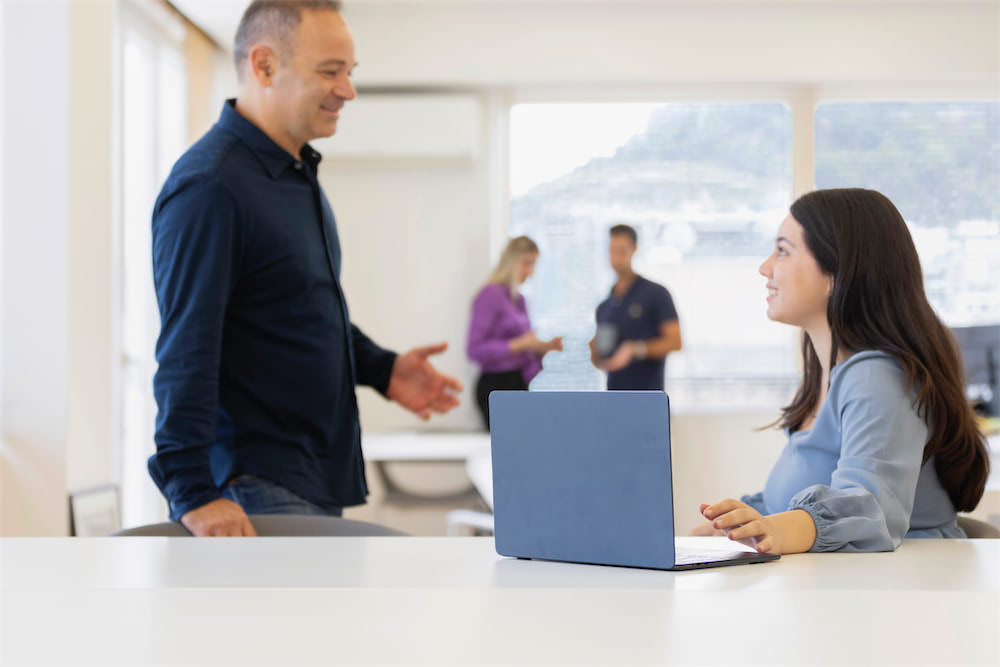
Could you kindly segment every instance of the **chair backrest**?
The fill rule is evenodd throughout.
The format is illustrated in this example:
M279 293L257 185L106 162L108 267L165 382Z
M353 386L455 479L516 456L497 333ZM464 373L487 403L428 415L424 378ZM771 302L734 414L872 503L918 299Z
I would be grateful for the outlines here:
M373 523L328 516L302 515L250 515L250 520L259 536L405 536L405 533ZM179 522L164 522L125 529L112 534L112 536L146 536L191 537L191 533Z
M111 537L132 536L176 537L190 537L193 535L179 522L164 522L160 523L150 524L123 529L110 534Z
M1000 538L1000 529L989 523L966 516L958 515L957 520L958 524L969 538Z

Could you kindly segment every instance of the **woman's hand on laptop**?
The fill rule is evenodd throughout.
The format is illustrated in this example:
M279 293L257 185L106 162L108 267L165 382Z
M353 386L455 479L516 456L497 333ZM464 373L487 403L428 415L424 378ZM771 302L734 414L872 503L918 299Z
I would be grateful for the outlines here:
M711 505L701 505L703 516L710 521L713 528L725 531L730 539L751 547L760 553L774 553L779 554L799 553L810 550L816 538L816 529L814 521L808 512L798 509L765 516L749 505L734 499L727 499Z
M701 504L700 509L703 516L708 520L707 525L719 534L728 536L732 540L737 541L762 553L767 553L764 538L768 536L765 517L752 507L740 501L733 499L727 499L713 505Z

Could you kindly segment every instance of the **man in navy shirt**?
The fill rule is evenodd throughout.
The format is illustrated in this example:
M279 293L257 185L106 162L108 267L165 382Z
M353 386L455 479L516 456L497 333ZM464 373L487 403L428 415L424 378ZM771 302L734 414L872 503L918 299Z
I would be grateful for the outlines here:
M632 227L622 224L611 227L609 251L611 265L617 275L617 280L608 298L599 305L596 311L597 333L590 343L592 364L608 373L607 386L608 390L664 390L665 358L671 352L682 348L681 332L677 313L670 294L666 288L636 274L632 267L632 260L637 248L637 233Z
M236 36L234 53L240 82L239 97L226 103L218 123L176 163L158 198L153 212L153 265L161 321L154 391L158 405L155 454L149 459L149 472L170 503L170 516L198 535L254 535L247 513L305 513L339 515L343 507L365 502L366 494L355 385L368 385L425 419L458 405L459 381L436 372L427 357L444 351L446 344L419 348L399 356L374 344L351 320L340 282L341 249L334 216L316 177L320 156L306 141L334 134L342 107L356 95L350 76L355 64L353 38L340 14L340 2L256 0L245 11Z

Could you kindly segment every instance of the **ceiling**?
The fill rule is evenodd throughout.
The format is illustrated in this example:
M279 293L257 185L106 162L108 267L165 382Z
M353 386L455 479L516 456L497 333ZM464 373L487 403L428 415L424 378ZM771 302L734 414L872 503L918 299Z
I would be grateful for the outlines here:
M671 3L677 5L691 4L704 6L709 3L717 5L733 4L742 5L773 5L785 3L793 5L812 4L837 4L843 7L852 3L894 5L919 4L940 4L957 0L505 0L499 3L495 0L344 0L345 15L350 19L353 8L382 8L406 5L466 6L475 5L495 6L499 5L607 5L611 7L620 6L626 2L633 5L654 5ZM250 0L169 0L171 4L209 35L223 48L228 50L231 46L238 21ZM963 4L977 4L995 2L997 0L964 0Z
M169 0L177 9L209 35L223 48L230 49L239 19L251 0ZM343 0L345 14L349 19L352 8L390 7L394 5L416 5L459 6L480 5L495 6L498 0ZM608 4L612 0L508 0L505 4L556 5L589 4L593 5ZM666 2L683 3L693 0L630 0L632 4L656 4ZM732 2L754 2L760 0L708 0L715 2L725 1Z
M249 3L248 0L170 0L171 4L175 7L190 20L197 25L223 48L230 50L235 33L236 28L243 11Z

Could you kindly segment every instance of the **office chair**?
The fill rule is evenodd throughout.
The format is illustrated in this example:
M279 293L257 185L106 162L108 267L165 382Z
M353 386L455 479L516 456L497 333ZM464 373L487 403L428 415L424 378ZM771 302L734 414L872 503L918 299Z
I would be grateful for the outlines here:
M958 515L957 520L958 524L969 538L1000 538L1000 529L989 523L966 516Z
M279 536L283 537L298 536L405 536L406 534L387 527L372 523L329 516L305 515L250 515L249 519L260 537ZM111 536L145 536L192 537L191 533L179 522L164 522L134 527L114 532Z

